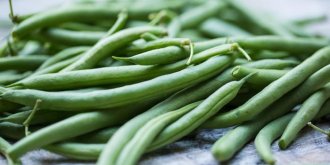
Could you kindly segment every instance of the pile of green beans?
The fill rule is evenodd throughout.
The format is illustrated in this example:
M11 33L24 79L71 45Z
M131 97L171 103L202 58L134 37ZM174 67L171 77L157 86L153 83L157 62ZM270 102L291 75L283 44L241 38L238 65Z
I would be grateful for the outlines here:
M329 132L324 131L312 124L330 114L330 39L307 32L303 26L324 20L317 18L288 22L280 22L274 17L266 17L258 10L253 10L239 0L177 1L156 0L152 1L139 0L125 1L84 1L80 0L60 7L26 15L17 15L11 10L10 17L15 25L0 47L0 151L6 158L9 164L20 164L22 155L36 149L43 149L72 159L94 161L98 165L136 165L144 154L159 149L201 129L231 128L209 150L218 161L228 161L248 143L253 140L260 158L267 164L275 164L276 158L272 153L271 145L278 137L280 149L287 149L299 137L299 133L307 124L329 136Z

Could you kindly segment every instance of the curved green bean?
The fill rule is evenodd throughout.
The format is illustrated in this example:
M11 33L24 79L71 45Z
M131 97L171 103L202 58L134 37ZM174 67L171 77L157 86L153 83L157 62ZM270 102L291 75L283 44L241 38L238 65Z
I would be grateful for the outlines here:
M289 123L279 141L279 145L281 149L283 149L287 148L296 137L300 130L317 115L322 106L330 96L330 84L328 85L327 85L322 89L317 92L316 92L307 99L304 102L301 107L296 114Z
M275 159L273 156L271 149L271 145L275 139L276 139L282 135L283 131L290 121L294 115L294 113L290 113L275 120L269 123L259 131L254 141L255 147L260 157L268 164L275 164Z
M70 158L81 160L96 160L99 155L104 147L104 144L91 144L71 143L64 143L50 145L43 147L45 149L51 152L59 154L64 156Z
M150 65L167 64L180 60L189 56L189 52L184 49L186 48L182 48L175 46L168 46L168 47L157 49L152 50L145 52L129 57L117 57L113 56L114 59L119 60L125 61L140 65Z
M34 70L36 69L44 62L50 57L41 55L36 55L34 56L30 56L20 57L22 56L12 57L0 58L0 70L17 70L21 71Z

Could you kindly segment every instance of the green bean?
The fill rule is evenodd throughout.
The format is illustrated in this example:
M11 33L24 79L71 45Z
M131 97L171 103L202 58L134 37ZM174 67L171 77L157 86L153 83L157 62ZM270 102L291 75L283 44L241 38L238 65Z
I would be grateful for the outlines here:
M163 146L181 138L189 133L198 127L208 119L219 111L235 97L242 86L253 74L252 74L244 78L239 81L233 81L226 84L220 88L207 98L196 108L182 117L178 120L170 125L166 128L159 134L154 142L150 145L149 150L153 150Z
M267 32L273 34L286 37L293 37L292 33L291 33L277 21L275 19L271 19L271 21L269 17L264 17L262 13L258 13L258 11L253 9L248 8L247 6L236 0L233 0L229 1L225 1L230 4L230 6L237 10L239 12L252 22Z
M46 111L40 110L39 112L34 115L33 119L30 123L30 125L35 125L48 123L52 123L71 116L73 115L73 113L69 113L65 112L65 113L57 111ZM29 110L28 111L24 111L15 113L8 116L0 119L0 122L9 122L19 124L23 124L23 123L28 117L31 113L33 111Z
M156 49L145 52L129 57L119 57L113 56L114 59L119 60L125 61L140 65L149 65L168 64L180 60L189 56L189 52L184 49L186 48L182 48L175 46L169 46L164 48Z
M231 69L229 68L218 76L209 81L201 83L196 86L189 87L175 94L163 101L153 107L144 113L139 115L127 122L121 127L119 129L108 142L101 156L104 161L114 164L119 154L124 147L134 135L142 126L153 118L160 115L165 113L179 108L190 103L203 99L207 97L219 88L225 84L233 80L231 73ZM280 69L284 67L296 65L290 61L280 60L259 60L261 61L252 62L245 65L250 67L263 68L276 68Z
M190 39L184 38L164 38L149 42L148 43L139 45L134 45L129 47L124 51L130 54L142 53L146 51L152 50L158 48L163 48L169 46L176 46L181 47L189 45L191 43Z
M13 83L14 83L27 77L32 74L30 73L32 72L27 72L23 73L19 73L5 74L0 74L0 85L7 85Z
M3 122L1 123L0 124L0 131L1 129L0 135L3 137L11 139L18 140L24 137L25 135L24 126L22 125L9 122Z
M73 140L85 143L106 143L115 133L119 128L120 127L112 127L110 128L103 128L105 129L95 131L81 136L79 136Z
M253 138L255 137L259 130L263 128L266 124L275 119L282 116L283 115L289 110L285 109L279 109L276 111L272 109L270 112L264 112L257 117L256 119L242 124L233 129L228 132L213 144L212 149L211 148L212 153L217 160L224 161L229 160L237 152L247 143Z
M155 35L154 35L151 33L145 33L141 35L141 38L148 42L149 41L153 41L159 39L159 37Z
M81 58L82 54L80 55L78 55L74 57L68 58L70 59L66 59L62 61L61 61L49 66L42 69L39 69L32 74L28 77L26 79L31 78L34 78L35 76L47 74L51 73L55 73L59 72L63 69L76 61L80 58ZM20 83L21 81L20 82L16 82L16 83ZM25 79L23 80L22 81L26 80Z
M197 53L204 50L214 46L226 43L229 41L233 42L237 42L240 46L246 49L259 50L285 51L291 53L299 55L300 54L306 54L313 53L319 49L329 45L330 41L324 39L306 38L288 38L277 36L258 36L254 37L245 37L223 38L219 38L211 40L206 41L198 42L194 44L194 52Z
M321 107L326 101L330 96L330 84L312 95L305 101L304 102L301 107L298 111L297 113L289 123L281 137L279 141L279 145L281 149L283 149L287 148L296 137L300 130L309 122L315 117L321 108Z
M66 22L68 23L64 23L60 25L59 26L59 27L64 29L76 31L106 31L106 28L105 28L98 26L81 23L75 22Z
M0 112L8 112L16 110L21 107L22 107L22 105L7 101L3 100L0 100Z
M32 79L26 79L17 83L10 85L10 87L17 88L25 88L48 89L65 89L72 88L85 87L94 85L102 85L124 83L138 82L139 81L145 80L162 75L178 71L187 67L186 63L186 59L177 62L172 64L161 66L134 66L114 67L95 69L86 70L78 71L73 71L65 73L50 74L44 75L36 76ZM221 54L226 54L231 53L233 50L237 49L237 45L235 44L229 44L221 45L194 55L191 64L197 64L204 61L210 57Z
M73 57L77 56L77 55L82 53L88 50L91 47L83 46L79 46L77 47L73 47L65 49L56 54L43 63L38 69L38 70L43 69L52 65L56 64L57 62L61 62L63 60Z
M40 55L36 56L32 56L20 57L14 57L0 58L0 70L18 70L20 71L33 70L39 67L42 63L46 61L49 57Z
M293 23L299 26L305 26L311 24L322 22L326 20L327 18L327 16L323 14L321 15L319 15L310 17L306 17L298 19L293 21Z
M194 30L190 30L189 29L181 31L178 35L178 37L184 38L188 38L192 41L194 42L198 42L208 40L208 39L199 32ZM206 49L211 48L212 47L217 45L212 45L214 46L207 47ZM199 52L205 50L205 49L202 50L203 49L199 50Z
M260 69L252 68L241 66L237 66L233 68L232 72L232 76L238 79L240 79L252 73L256 73L256 75L247 80L247 84L248 83L253 87L257 88L258 89L262 88L268 85L274 81L278 79L284 75L288 72L288 70L284 70L266 69Z
M291 110L298 104L305 100L308 96L317 90L321 88L330 81L330 77L328 76L330 73L330 65L326 65L328 66L324 67L313 74L303 83L299 86L285 95L285 96L278 100L267 108L263 113L264 114L268 116L269 115L269 111L274 111L280 113L285 113ZM202 126L205 128L218 128L231 126L233 122L236 118L232 116L232 118L228 118L225 113L223 113L211 119L206 123ZM257 117L259 116L255 117L253 118L259 118ZM229 123L226 121L230 121ZM262 114L259 115L262 116Z
M7 163L11 165L14 164L14 163L10 161L10 160L6 154L7 149L12 146L11 145L11 144L4 139L5 138L0 137L0 153L6 157L8 162Z
M290 121L294 115L294 113L290 113L275 120L269 123L260 130L256 137L254 141L255 147L260 157L268 164L275 164L275 159L272 154L271 147L272 142L282 135L283 131Z
M43 50L41 43L33 41L27 41L25 45L18 53L19 56L27 56L32 54L36 54L45 53Z
M285 58L290 57L290 54L286 52L282 51L278 51L274 52L275 51L271 51L263 50L265 51L260 51L254 54L252 54L250 53L253 59L257 60L260 59L274 59Z
M91 144L71 143L59 143L61 144L57 144L49 145L43 148L51 152L59 154L67 157L70 158L81 160L96 160L99 155L104 147L104 144Z
M98 42L101 38L107 34L106 32L85 31L74 31L57 28L48 28L50 29L45 29L41 31L40 32L39 37L42 37L44 41L52 43L60 44L65 45L93 45Z
M124 7L128 13L129 16L134 18L147 16L151 12L159 11L159 9L167 9L176 8L180 6L185 2L182 1L171 3L158 3L150 2L149 1L148 8L140 4L131 5L131 4L123 6L122 4L116 4L112 3L110 8L108 5L103 6L101 5L76 5L64 8L50 10L36 14L21 22L12 32L13 37L21 38L33 31L41 28L56 24L59 24L67 22L79 22L94 21L98 20L107 19L106 20L115 18L117 15ZM149 4L153 3L153 5Z
M155 34L164 34L164 31L165 32L163 28L155 27L135 27L137 28L132 28L124 30L123 30L112 35L101 40L90 49L86 52L84 54L80 59L63 70L64 71L70 71L75 70L88 69L94 67L99 61L103 59L108 55L120 48L124 46L130 42L135 40L140 37L141 34L148 32Z
M234 56L220 56L218 57L213 57L203 63L196 66L187 68L183 70L170 74L165 75L143 82L112 89L82 93L83 94L73 93L50 92L28 89L17 90L1 88L1 98L5 100L11 101L25 105L33 106L35 101L40 98L42 101L39 108L47 108L63 110L78 110L99 109L119 106L142 101L146 101L151 99L160 98L166 95L173 93L186 87L200 82L211 77L219 73L231 64L234 60ZM162 89L162 93L156 92Z
M330 63L330 47L326 47L321 49L315 53L309 58L304 61L300 64L288 72L283 76L266 87L260 92L244 104L237 108L221 115L216 119L226 125L235 125L251 119L261 112L262 112L271 104L280 98L288 92L299 85L315 72L322 68Z
M199 30L203 33L211 37L228 37L239 36L243 37L252 36L252 34L240 28L235 25L228 22L223 21L219 19L214 18L210 18L208 19L200 25Z
M168 36L172 38L175 37L177 37L178 36L180 32L182 27L181 28L181 23L179 17L175 16L177 17L172 18L170 23L169 24L167 28L168 30Z
M322 117L330 114L330 100L329 98L323 106L322 104L322 107L318 114L316 115L315 119L318 119Z
M128 14L124 11L121 12L121 14L120 12L116 21L109 30L106 34L105 36L109 36L124 28L124 27L126 23L128 18Z
M200 104L203 101L199 101L192 103L185 106L177 110L171 111L157 117L151 120L142 127L130 141L123 150L120 154L116 163L117 164L131 165L136 164L138 160L148 147L161 131L169 125L177 120L184 115L188 113ZM98 162L98 164L103 164L101 163L103 162ZM104 161L103 163L106 164Z
M115 125L119 124L128 119L134 116L145 109L145 107L148 103L144 103L145 105L140 106L136 108L138 106L123 107L115 110L111 110L99 112L98 111L94 112L81 113L63 120L52 125L43 128L27 136L16 143L11 147L7 151L10 158L16 161L20 156L29 151L41 147L46 146L49 144L57 142L90 132L107 126Z
M226 4L222 2L218 1L208 1L205 4L188 10L179 16L180 21L181 23L182 29L193 28L197 26L202 22L208 18L212 16L213 16L217 15L220 10L226 7Z

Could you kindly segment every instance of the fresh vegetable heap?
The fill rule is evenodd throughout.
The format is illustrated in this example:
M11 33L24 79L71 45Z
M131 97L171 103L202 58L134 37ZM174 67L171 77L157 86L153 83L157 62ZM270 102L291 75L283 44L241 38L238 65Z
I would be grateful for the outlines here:
M293 22L283 22L271 17L266 17L257 10L252 10L237 0L182 1L168 0L138 0L126 1L76 2L41 12L25 15L16 15L12 12L9 16L16 25L0 48L0 115L0 149L10 164L19 164L21 157L29 151L41 148L73 159L97 161L97 165L136 165L143 154L154 151L178 140L199 129L231 127L231 130L217 140L210 150L215 158L221 161L229 160L249 142L253 139L259 156L268 164L274 164L275 160L271 150L272 143L279 138L280 149L286 149L297 137L300 131L308 124L319 131L329 135L327 131L322 130L309 122L320 119L330 113L330 39L306 32L304 25L324 20L319 18L310 18Z

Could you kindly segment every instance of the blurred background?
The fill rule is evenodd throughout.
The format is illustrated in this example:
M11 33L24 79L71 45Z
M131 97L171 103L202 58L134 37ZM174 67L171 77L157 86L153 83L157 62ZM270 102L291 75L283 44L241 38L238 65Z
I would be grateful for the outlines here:
M321 17L326 17L329 18L319 23L313 24L307 27L307 31L317 34L319 34L330 37L330 0L275 0L240 0L245 4L246 4L255 10L258 10L263 13L271 15L276 18L282 21L294 21L306 18ZM76 1L89 1L87 0L58 0L54 1L38 0L12 0L15 14L21 15L45 10L61 5L65 4L69 4ZM9 29L13 26L9 19L9 5L8 0L1 0L0 3L0 39L2 39L9 34ZM107 0L94 0L101 2Z

